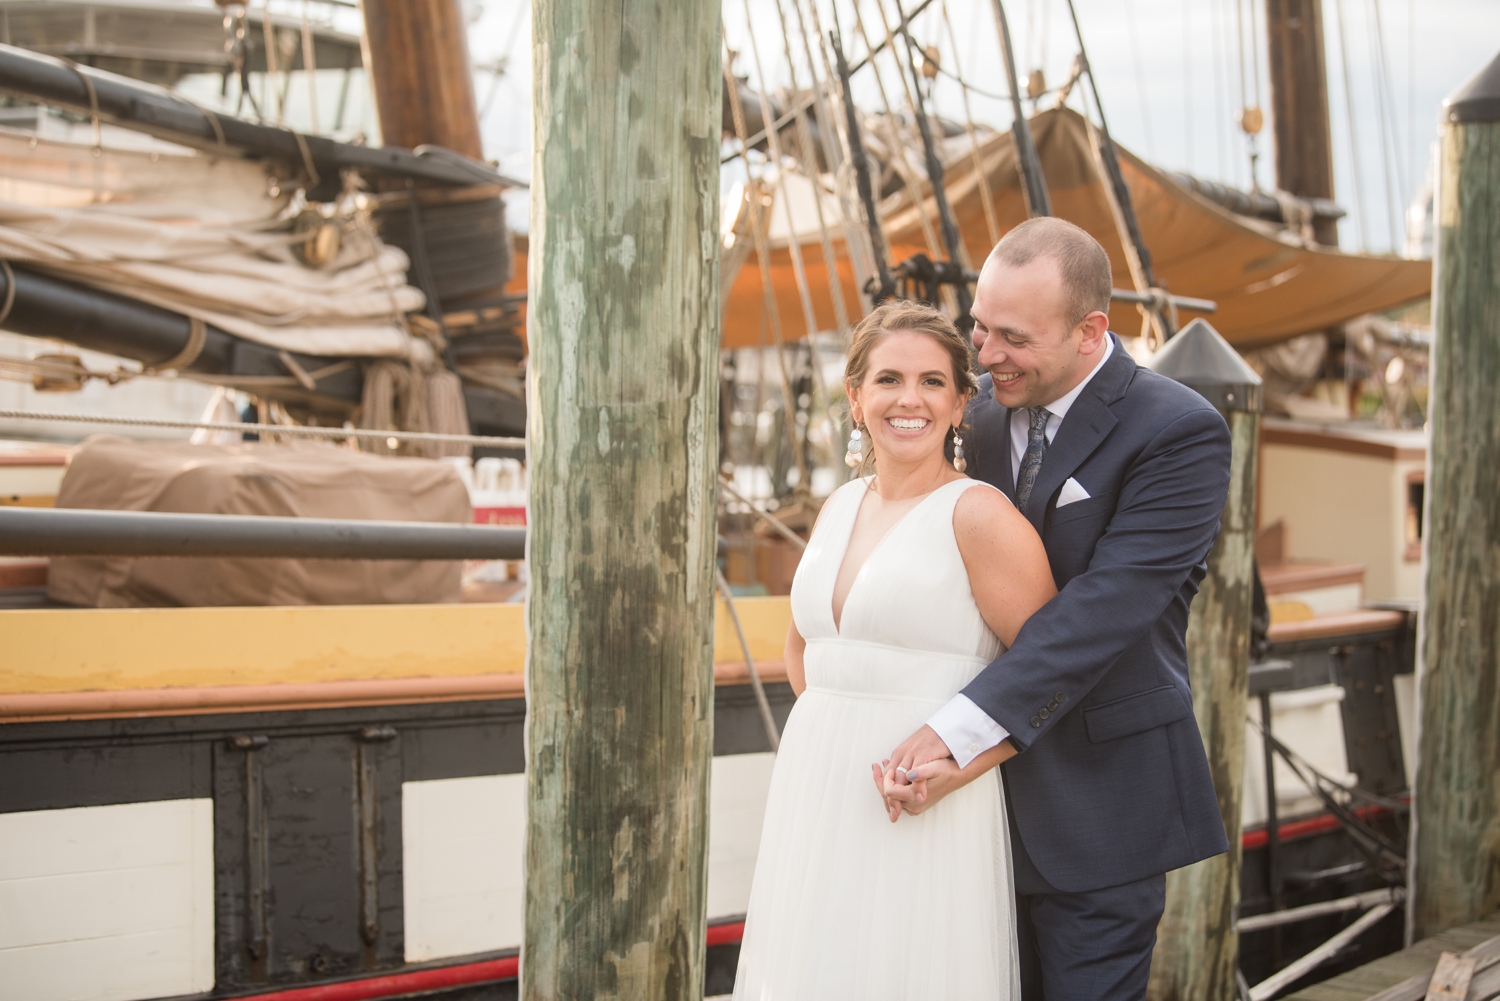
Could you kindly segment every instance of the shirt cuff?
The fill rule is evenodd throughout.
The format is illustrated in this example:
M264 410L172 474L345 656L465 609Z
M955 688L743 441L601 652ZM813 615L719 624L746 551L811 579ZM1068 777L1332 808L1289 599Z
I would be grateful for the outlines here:
M944 742L960 768L965 767L978 755L996 746L1010 736L1009 731L992 719L967 697L959 693L928 720L928 724Z

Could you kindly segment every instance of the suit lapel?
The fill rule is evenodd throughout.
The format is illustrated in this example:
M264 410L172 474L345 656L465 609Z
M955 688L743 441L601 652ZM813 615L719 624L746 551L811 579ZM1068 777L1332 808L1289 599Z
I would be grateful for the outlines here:
M1112 355L1070 408L1045 456L1024 515L1041 534L1048 504L1063 484L1096 449L1118 422L1110 406L1124 394L1137 366L1116 337ZM1006 469L1009 473L1011 463L1007 462Z
M1016 492L1015 487L1013 447L1010 429L1011 412L1009 408L1001 407L997 405L997 409L1001 417L1000 427L1002 446L1000 450L1002 459L996 485L1013 503Z
M994 400L988 374L981 379L980 393L970 408L968 418L971 428L972 441L966 443L966 449L971 457L970 473L1001 490L1008 498L1014 499L1014 478L1012 466L1009 424L1009 411Z

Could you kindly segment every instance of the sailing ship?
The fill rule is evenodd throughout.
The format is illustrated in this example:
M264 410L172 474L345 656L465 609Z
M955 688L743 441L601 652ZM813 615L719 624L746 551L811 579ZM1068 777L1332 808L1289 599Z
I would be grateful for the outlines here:
M470 567L467 602L210 607L62 607L55 562L0 562L0 625L9 652L0 671L0 838L19 860L0 883L25 887L25 919L0 942L0 978L36 998L270 997L274 999L513 996L522 930L524 580L515 559ZM361 431L384 461L424 464L458 451L434 476L467 492L463 521L518 522L523 457L526 237L506 230L502 198L522 185L496 171L462 135L424 136L382 111L385 148L337 137L353 73L394 46L260 7L89 2L0 4L0 89L13 96L0 142L4 213L5 330L66 344L9 364L38 390L129 385L159 369L216 388L208 435L248 415L257 429ZM725 76L725 156L741 174L726 196L721 234L724 378L724 592L716 619L714 774L709 868L708 992L730 990L777 728L793 703L779 660L799 539L839 473L840 335L875 297L902 293L962 308L970 273L999 236L1046 202L1103 242L1123 286L1110 320L1141 354L1197 315L1246 352L1319 332L1427 295L1429 263L1339 252L1318 237L1341 210L1318 193L1242 191L1157 169L1109 140L1097 92L1081 114L1066 99L1092 85L1085 59L1053 104L1000 131L930 113L921 88L943 70L938 55L911 43L916 9L891 22L811 33L804 85L772 93L763 76ZM1285 423L1264 433L1261 558L1268 613L1251 700L1286 754L1249 729L1241 917L1400 888L1383 848L1404 837L1413 646L1410 514L1422 436ZM45 507L68 497L85 466L76 445L17 442L0 451L0 503ZM1347 923L1339 911L1288 926L1242 924L1242 973L1257 983ZM336 67L345 79L330 130L296 132L275 121L295 68ZM1354 482L1326 456L1345 457L1398 500L1339 549L1317 515ZM208 110L171 89L190 71L220 74L240 114ZM1314 977L1399 946L1399 924L1388 919ZM883 107L858 109L845 83L856 73L882 74ZM384 4L365 4L369 33L391 30ZM452 65L393 68L468 76L461 47ZM127 249L178 240L154 262ZM310 313L308 302L342 296L347 309ZM1402 560L1385 562L1394 525Z

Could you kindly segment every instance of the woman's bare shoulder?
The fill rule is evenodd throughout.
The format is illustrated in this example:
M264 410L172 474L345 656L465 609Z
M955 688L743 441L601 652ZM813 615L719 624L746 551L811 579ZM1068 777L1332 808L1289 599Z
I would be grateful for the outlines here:
M954 511L955 527L984 525L992 523L996 519L1006 519L1019 516L1012 502L998 489L984 481L971 480L972 486L964 490L957 502Z
M954 515L955 534L965 555L980 549L991 555L999 556L1018 544L1025 546L1038 541L1035 530L1004 493L981 480L980 486L965 490L955 506Z

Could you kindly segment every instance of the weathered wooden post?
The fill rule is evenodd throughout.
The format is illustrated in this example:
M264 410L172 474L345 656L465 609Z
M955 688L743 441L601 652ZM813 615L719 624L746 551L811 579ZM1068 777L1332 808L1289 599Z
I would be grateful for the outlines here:
M1159 926L1148 993L1154 1001L1232 1001L1236 996L1238 940L1235 928L1239 896L1241 813L1252 597L1256 461L1261 405L1261 379L1209 324L1198 318L1172 339L1152 360L1151 368L1197 390L1219 409L1230 426L1233 452L1230 487L1218 538L1208 557L1208 572L1192 607L1187 636L1190 677L1196 718L1203 738L1231 851L1168 874L1166 908Z
M534 0L534 151L530 268L529 462L531 470L527 686L528 842L522 989L527 1000L700 998L704 975L707 812L712 743L719 306L720 4L715 0Z
M1434 281L1434 325L1429 416L1431 436L1427 482L1427 573L1419 671L1419 750L1415 785L1409 933L1420 939L1480 918L1500 906L1500 631L1500 341L1500 60L1499 56L1444 101L1436 217L1439 225Z

